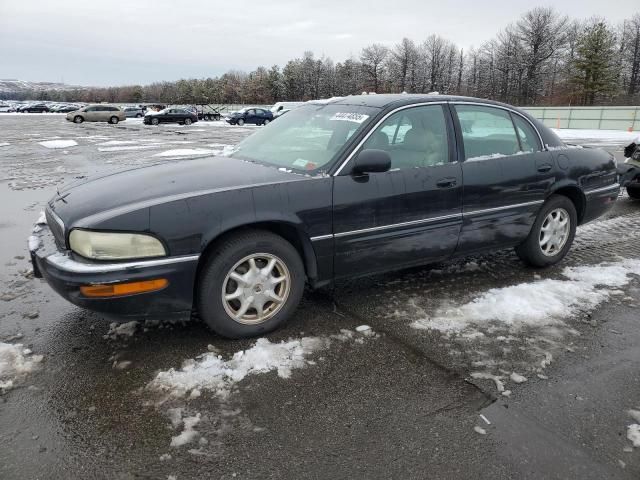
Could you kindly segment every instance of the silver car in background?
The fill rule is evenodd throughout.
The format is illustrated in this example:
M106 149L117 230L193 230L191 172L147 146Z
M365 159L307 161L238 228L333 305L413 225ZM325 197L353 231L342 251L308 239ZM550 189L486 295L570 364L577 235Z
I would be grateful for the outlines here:
M102 104L94 104L92 105L88 105L78 110L70 112L66 115L66 119L75 123L83 123L84 121L93 122L108 122L116 125L119 121L123 121L127 118L124 112L118 107L114 105Z
M128 106L122 108L127 118L140 118L144 117L145 113L143 109L139 107L133 106Z

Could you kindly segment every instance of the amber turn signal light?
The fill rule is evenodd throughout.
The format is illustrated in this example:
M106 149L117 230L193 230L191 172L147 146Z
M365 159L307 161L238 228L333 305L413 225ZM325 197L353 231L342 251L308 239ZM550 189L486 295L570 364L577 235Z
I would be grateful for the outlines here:
M156 279L143 281L115 284L88 285L79 287L81 292L85 297L109 297L129 295L133 294L150 292L160 290L168 285L168 281L165 279Z

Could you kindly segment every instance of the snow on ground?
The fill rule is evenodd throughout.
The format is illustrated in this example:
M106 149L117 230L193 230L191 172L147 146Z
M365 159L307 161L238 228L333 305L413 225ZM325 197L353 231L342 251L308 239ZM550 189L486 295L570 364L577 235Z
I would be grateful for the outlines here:
M119 323L115 322L111 323L108 332L102 338L116 340L120 337L132 337L135 333L140 323L136 321L131 321L126 323Z
M223 399L229 395L233 387L247 376L274 371L282 378L289 378L293 370L314 363L307 358L314 353L328 348L332 341L346 341L351 339L360 344L365 337L376 336L370 328L358 333L348 330L341 330L340 334L324 337L303 337L274 344L265 338L259 338L251 348L234 353L232 357L226 360L215 352L207 352L184 362L182 368L159 372L147 386L148 390L167 394L172 397L183 398L189 394L191 398L199 396L201 391L209 391Z
M622 145L626 145L630 143L639 136L638 132L630 132L619 130L572 129L552 129L563 141L583 141L586 139L595 139L604 142L618 143Z
M158 153L153 155L155 157L167 157L182 156L201 155L219 153L219 150L206 149L202 148L196 148L192 149L173 149Z
M17 382L25 376L35 370L42 361L43 357L40 355L31 355L31 350L23 348L23 344L11 344L0 342L0 393L4 393L14 387Z
M539 326L562 324L564 319L573 315L580 311L589 311L608 299L614 290L627 284L631 279L630 275L640 271L640 260L627 259L611 263L603 263L592 266L566 267L561 274L567 279L546 279L507 287L488 290L466 304L459 306L446 306L436 311L434 316L416 320L411 326L418 329L433 329L448 333L459 333L473 326L486 325L493 322L515 328L526 326Z
M38 142L42 146L51 149L57 149L66 148L79 145L75 140L50 140L48 141Z
M123 146L105 147L99 147L98 150L100 152L117 152L124 151L145 150L150 149L159 148L159 145L121 145Z
M0 142L0 147L3 147L10 146L10 143L6 142Z

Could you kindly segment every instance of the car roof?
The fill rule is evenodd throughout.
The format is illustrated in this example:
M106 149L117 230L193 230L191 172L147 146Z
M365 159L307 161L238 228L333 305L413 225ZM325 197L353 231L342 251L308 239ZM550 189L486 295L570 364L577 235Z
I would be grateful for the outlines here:
M472 97L450 95L432 94L370 94L366 95L354 95L327 100L325 101L321 100L317 103L322 103L342 105L359 105L380 108L392 106L396 107L415 103L440 102L446 101L451 102L459 101L468 102L475 102L506 107L513 109L517 107L496 101Z

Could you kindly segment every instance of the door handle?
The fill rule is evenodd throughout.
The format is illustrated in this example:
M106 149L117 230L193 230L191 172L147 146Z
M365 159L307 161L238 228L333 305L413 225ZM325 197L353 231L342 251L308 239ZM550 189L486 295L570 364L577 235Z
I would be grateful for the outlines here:
M456 178L451 177L447 177L439 180L435 183L438 188L450 188L456 186L457 182Z
M552 169L552 165L548 164L545 164L538 166L537 170L539 171L537 172L544 173L548 172Z

